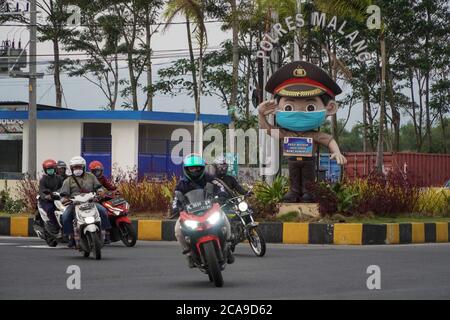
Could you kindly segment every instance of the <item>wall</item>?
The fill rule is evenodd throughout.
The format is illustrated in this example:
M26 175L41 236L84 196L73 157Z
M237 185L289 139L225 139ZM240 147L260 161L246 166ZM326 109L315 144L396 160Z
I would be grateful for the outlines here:
M122 121L118 122L113 122L111 127L112 143L112 161L113 165L120 165L121 170L131 170L137 168L138 160L139 127L139 123L135 121Z
M74 156L80 155L81 151L81 146L82 128L81 121L65 121L39 120L37 127L37 166L38 174L40 174L42 170L41 163L47 159L64 160L62 161L68 162ZM28 124L27 121L24 125L23 146L22 170L24 173L28 171Z
M17 190L17 187L20 182L19 180L0 180L0 192L4 190L8 189L10 195L13 199L18 200L19 198Z

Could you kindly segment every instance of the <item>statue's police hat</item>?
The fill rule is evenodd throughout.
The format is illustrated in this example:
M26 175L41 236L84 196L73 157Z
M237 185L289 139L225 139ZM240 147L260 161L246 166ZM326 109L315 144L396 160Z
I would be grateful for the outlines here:
M320 96L326 94L333 98L342 93L342 89L337 84L324 70L310 63L302 61L298 61L287 64L275 72L268 81L266 87L266 91L274 95L285 97L292 97L299 98Z

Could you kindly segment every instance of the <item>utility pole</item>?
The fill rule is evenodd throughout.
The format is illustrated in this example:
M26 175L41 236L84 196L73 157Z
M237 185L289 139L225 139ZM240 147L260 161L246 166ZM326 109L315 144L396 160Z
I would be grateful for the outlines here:
M36 165L37 159L37 82L37 17L37 0L30 0L30 43L29 76L29 101L28 120L29 124L28 139L29 146L28 147L28 174L30 179L35 180L37 171Z

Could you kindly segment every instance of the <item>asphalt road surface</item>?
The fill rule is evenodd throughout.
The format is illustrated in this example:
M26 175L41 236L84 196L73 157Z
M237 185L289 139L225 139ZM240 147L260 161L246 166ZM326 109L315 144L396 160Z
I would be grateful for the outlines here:
M188 269L186 261L176 243L162 242L139 242L135 248L126 248L119 243L103 248L103 260L84 259L77 251L64 248L47 248L42 240L27 238L10 238L0 237L0 299L163 299L176 300L191 299L195 300L216 299L223 300L264 299L450 299L450 244L395 246L360 246L356 247L269 245L266 257L260 258L253 256L248 245L242 244L236 251L236 262L224 271L224 288L215 288L209 282L207 276L195 269ZM381 273L381 290L368 290L367 285L367 268L373 265L379 266ZM66 283L71 275L66 273L69 266L78 266L81 271L81 290L68 290Z

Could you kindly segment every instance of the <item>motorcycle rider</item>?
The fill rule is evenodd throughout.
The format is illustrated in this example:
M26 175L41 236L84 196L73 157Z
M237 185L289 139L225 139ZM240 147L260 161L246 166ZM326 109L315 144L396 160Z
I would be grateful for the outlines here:
M107 191L116 191L117 187L111 183L111 181L104 176L104 168L103 164L99 161L93 161L89 164L89 168L90 172L96 176L98 180Z
M218 196L220 202L227 198L227 194L224 187L212 176L206 173L206 164L204 159L198 155L188 155L183 162L183 170L184 176L178 183L175 190L184 195L194 190L200 189L204 189L209 182L214 185L214 195ZM187 256L190 268L195 267L191 256L191 250L182 234L180 221L179 217L175 226L175 235L183 250L183 254ZM178 217L183 208L183 204L177 196L177 192L175 194L172 205L172 218ZM227 218L225 219L226 235L227 239L231 239L231 227ZM231 264L235 261L233 255L229 251L228 259L228 263Z
M228 170L229 166L225 157L221 156L214 160L213 165L215 172L216 179L222 184L223 184L230 197L235 197L239 195L246 195L247 191L241 186L236 178L228 174Z
M55 207L52 195L52 193L56 192L63 186L63 181L61 177L56 174L57 168L57 161L50 159L44 161L42 165L44 173L43 177L39 180L39 205L47 214L52 226L59 229L57 220L55 214L56 207ZM35 218L40 219L39 213Z
M101 184L98 180L92 173L86 172L86 162L84 158L78 156L71 159L69 163L72 175L64 181L63 185L60 192L62 196L70 198L83 193L97 192L101 195L105 192ZM74 205L69 205L63 215L63 223L64 233L71 236L71 240L68 247L73 247L75 243L73 235L74 231L73 228L74 212ZM101 218L102 230L109 230L111 226L108 218L107 211L101 204L95 203Z
M61 177L63 181L64 181L68 176L66 172L67 170L67 166L65 162L61 160L60 159L57 163L57 170L56 174Z

